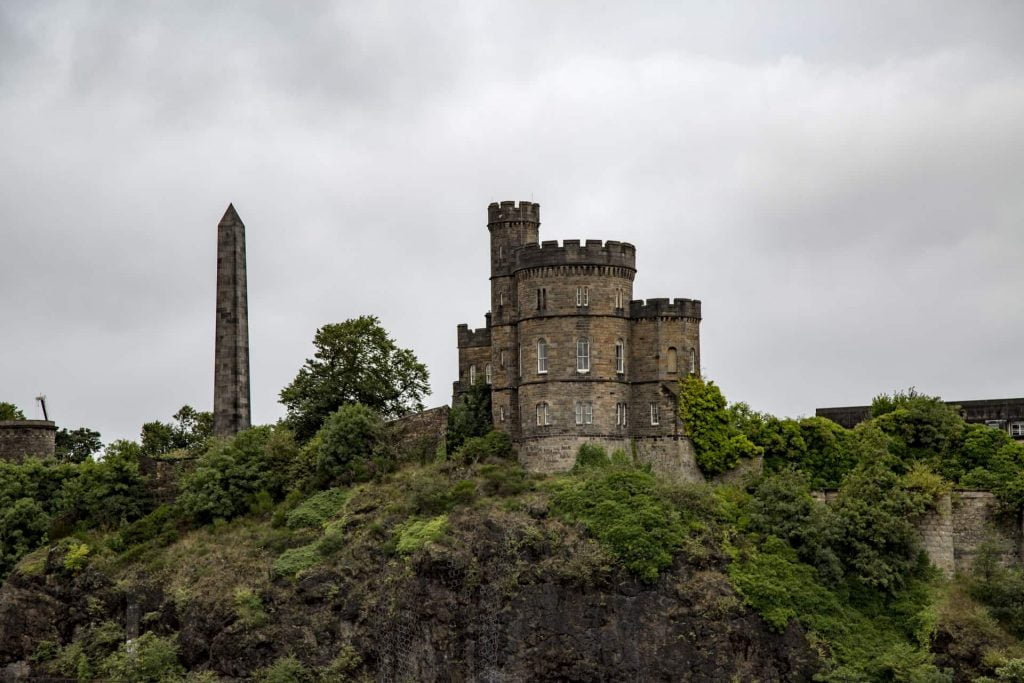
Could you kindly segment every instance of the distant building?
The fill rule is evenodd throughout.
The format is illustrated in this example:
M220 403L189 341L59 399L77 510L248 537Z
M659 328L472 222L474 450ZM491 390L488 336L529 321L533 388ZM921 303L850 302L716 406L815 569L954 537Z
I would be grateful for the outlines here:
M660 469L699 479L690 442L677 415L677 380L688 373L699 374L701 301L689 299L631 301L636 270L634 245L623 242L594 240L539 241L539 204L507 201L489 205L491 311L486 314L486 328L472 330L466 325L458 325L459 380L454 383L455 399L472 385L483 382L491 386L493 426L510 434L522 462L533 471L556 471L571 468L581 443L600 443L610 449L621 448Z
M983 424L1006 431L1013 439L1024 439L1024 398L1013 398L1011 399L993 399L966 401L949 401L945 404L958 407L965 421L972 424ZM870 418L870 406L852 406L845 407L817 408L816 416L827 418L847 428L851 428Z
M14 420L12 421L0 421L0 461L19 463L28 458L52 458L55 454L55 438L57 429L54 422L46 420Z

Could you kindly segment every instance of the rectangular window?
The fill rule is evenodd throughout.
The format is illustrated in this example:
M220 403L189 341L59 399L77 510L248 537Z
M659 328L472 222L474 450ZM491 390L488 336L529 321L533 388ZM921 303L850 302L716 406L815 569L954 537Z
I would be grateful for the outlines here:
M537 347L537 370L538 374L545 374L548 372L547 353L547 344L545 340L539 340Z
M623 293L621 289L617 289L615 293L615 309L623 309Z
M521 343L518 347L517 373L517 376L520 377L522 376L522 346Z
M656 426L660 424L660 407L658 403L650 403L650 423L652 426Z
M550 417L547 403L539 403L537 406L536 420L538 426L545 426L550 425Z
M591 402L577 402L575 408L576 425L593 424L593 407Z
M504 422L506 419L505 407L501 406L499 409L499 418L501 422Z
M469 375L470 379L470 384L475 386L476 382L476 377L477 377L475 364L470 366L470 371Z
M589 307L589 287L585 286L576 287L576 303L577 307Z
M1010 426L1010 432L1011 436L1017 438L1024 437L1024 422L1013 422Z
M624 374L624 343L620 340L616 342L615 351L615 356L616 372L619 374Z
M499 365L503 370L506 366L506 358L505 351L503 348L499 353Z
M485 367L485 383L489 385L493 383L492 382L493 376L492 365L488 363Z
M628 404L624 403L616 403L616 425L622 427L626 426L627 422L627 418Z
M579 339L577 343L577 373L586 373L590 371L590 365L589 340L585 339Z

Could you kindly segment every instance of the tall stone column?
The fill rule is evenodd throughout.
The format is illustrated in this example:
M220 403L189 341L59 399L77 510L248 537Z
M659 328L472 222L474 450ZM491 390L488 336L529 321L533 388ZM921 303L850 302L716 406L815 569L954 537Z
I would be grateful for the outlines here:
M233 207L230 203L218 226L217 284L214 388L214 436L230 436L251 426L245 238L244 225Z

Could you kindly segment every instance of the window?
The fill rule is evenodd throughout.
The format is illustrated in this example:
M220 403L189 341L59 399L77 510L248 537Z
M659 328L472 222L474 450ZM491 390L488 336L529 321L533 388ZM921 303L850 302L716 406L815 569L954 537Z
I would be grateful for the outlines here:
M593 424L593 406L591 402L584 402L576 402L575 408L576 425Z
M475 365L471 365L469 369L469 376L471 385L476 385L476 379L477 373Z
M627 422L627 418L628 404L624 403L616 403L616 426L626 426Z
M577 373L588 373L590 370L590 344L588 338L580 338L577 342Z
M489 362L485 367L485 383L488 385L492 384L492 366Z
M522 375L522 346L520 343L518 346L517 375L519 377L523 376Z
M499 291L499 304L498 302L499 307L503 307L505 304L505 294L504 290L500 290L502 291Z
M506 419L505 407L501 406L500 408L499 406L499 420L503 423Z
M1002 429L1004 425L1004 421L1000 420L986 420L985 424L989 427L997 428L998 429Z
M652 426L656 426L660 424L660 407L658 403L650 403L650 423Z
M546 310L546 288L537 288L537 310Z
M498 260L503 259L504 255L504 253L503 246L499 245L498 250Z
M619 374L624 374L624 343L622 339L616 340L615 349L615 358L616 372Z
M615 294L615 309L623 309L623 293L621 289L616 289Z
M690 374L696 374L697 369L696 352L695 348L690 348L689 371Z
M589 307L589 287L585 286L576 287L576 303L577 307Z
M1024 437L1024 422L1014 422L1010 424L1010 435L1015 438L1019 438Z
M506 353L503 348L499 353L499 367L503 369L506 367Z
M538 374L546 374L548 371L548 362L547 353L548 349L546 340L542 338L537 343L537 370Z
M667 354L667 373L678 373L678 355L676 347L669 347Z
M548 403L544 402L537 404L536 411L536 422L538 426L545 426L550 425L550 419Z

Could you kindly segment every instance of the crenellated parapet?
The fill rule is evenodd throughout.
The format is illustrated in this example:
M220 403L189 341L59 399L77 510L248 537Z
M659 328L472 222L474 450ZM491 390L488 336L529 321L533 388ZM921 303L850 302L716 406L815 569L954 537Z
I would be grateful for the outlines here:
M526 201L504 201L490 204L488 208L488 224L529 222L530 223L540 223L539 215L540 205L534 202Z
M532 268L569 265L592 265L613 266L627 268L635 271L636 253L634 245L628 243L611 240L604 242L600 240L587 240L583 242L569 239L560 243L555 240L526 244L516 250L513 255L513 272Z
M701 301L684 298L677 298L673 300L666 298L653 298L645 300L635 300L630 302L630 317L634 319L653 318L688 318L701 320Z
M457 331L458 348L465 348L488 347L491 345L491 328L488 327L475 329L469 329L467 324L458 324Z

